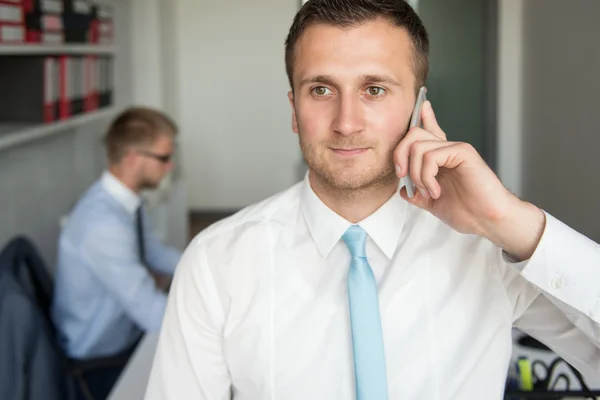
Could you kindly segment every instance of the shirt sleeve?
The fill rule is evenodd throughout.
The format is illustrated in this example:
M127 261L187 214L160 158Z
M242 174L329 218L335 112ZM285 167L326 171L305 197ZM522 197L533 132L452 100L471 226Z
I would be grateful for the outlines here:
M517 303L519 298L527 298L526 304L521 307L516 307L515 326L544 343L555 352L564 358L585 375L600 375L600 307L600 246L550 215L546 213L546 225L540 243L531 258L523 262L514 263L505 257L504 260L514 275L509 286L509 293L514 292L513 302Z
M546 213L546 226L540 242L531 259L521 265L523 277L544 293L553 303L562 308L565 304L564 311L570 313L575 309L597 325L600 321L600 245L575 231L550 215Z
M148 332L156 331L160 329L166 306L167 298L156 286L148 270L139 262L135 232L129 227L122 224L105 221L97 226L84 243L84 253L93 273L105 288L122 306L130 317L143 329Z
M177 400L185 398L200 400L223 400L231 398L231 377L224 357L222 340L225 316L214 275L201 245L193 242L186 251L177 269L169 297L169 301L145 397L146 400Z

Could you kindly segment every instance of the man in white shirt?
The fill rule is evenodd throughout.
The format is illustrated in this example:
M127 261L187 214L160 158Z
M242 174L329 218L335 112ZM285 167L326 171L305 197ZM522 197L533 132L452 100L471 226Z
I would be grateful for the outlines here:
M427 77L428 38L424 27L415 12L402 0L309 0L296 16L286 41L286 64L292 90L289 95L293 116L293 127L310 170L305 180L286 191L250 207L200 233L185 252L175 278L146 395L146 400L299 399L502 399L511 352L511 330L514 325L547 344L586 375L599 371L600 247L531 204L517 198L509 192L470 145L447 141L429 102L423 108L424 129L406 130L418 90ZM410 200L404 188L398 193L399 179L409 173L419 192Z

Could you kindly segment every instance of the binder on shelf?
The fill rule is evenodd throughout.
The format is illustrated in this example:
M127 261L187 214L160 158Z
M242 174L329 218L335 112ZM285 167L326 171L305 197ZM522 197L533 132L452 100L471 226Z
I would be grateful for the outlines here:
M21 43L25 41L25 30L23 26L10 25L0 24L0 43Z
M73 94L73 89L71 85L72 66L71 57L69 56L60 56L58 60L59 64L59 97L58 101L59 107L59 120L65 120L71 117L72 113L71 105L71 101Z
M21 1L16 1L0 0L0 23L19 24L23 24L24 5Z
M7 0L0 0L0 43L19 43L25 41L24 14L25 4L20 0L15 0L11 1Z
M64 0L64 5L63 20L65 40L68 43L88 43L92 42L92 33L91 29L94 11L92 2L87 0Z
M113 58L111 57L100 57L100 79L99 102L99 107L107 107L111 105L113 101Z
M113 44L114 40L114 30L112 21L107 21L99 20L97 25L96 40L93 42L103 45L108 45Z
M98 4L94 6L91 29L92 42L105 45L113 43L114 37L113 10L112 6L105 4Z
M83 56L84 78L84 92L85 96L84 101L84 112L89 112L93 110L93 105L91 101L92 90L92 86L91 79L92 74L90 62L91 58L90 56Z
M70 75L67 77L70 79L71 97L71 115L77 115L84 112L85 92L85 80L83 64L83 57L70 57Z
M94 104L96 108L101 108L100 101L100 97L102 90L102 57L98 56L94 56L94 73L93 77L94 85L93 83L94 91Z
M79 14L90 15L92 11L94 5L92 1L88 0L63 0L64 8L65 13L70 13Z
M50 44L61 44L65 42L65 40L63 32L42 32L39 39L39 43Z
M27 42L51 44L64 43L63 22L61 14L40 13L36 11L27 13L25 19L25 23L27 31Z
M58 97L59 81L57 61L55 57L35 56L18 56L5 58L0 64L0 85L6 93L10 93L10 96L0 96L0 121L11 123L48 123L58 120Z
M56 14L62 14L63 10L63 0L22 0L24 6L25 12L29 13L33 13Z
M59 87L59 75L58 62L55 57L46 57L44 61L45 74L44 77L44 122L49 123L58 120L59 114L58 103L59 95L58 91Z
M84 108L85 112L89 112L98 109L99 105L97 79L97 56L84 56L85 92L85 97Z

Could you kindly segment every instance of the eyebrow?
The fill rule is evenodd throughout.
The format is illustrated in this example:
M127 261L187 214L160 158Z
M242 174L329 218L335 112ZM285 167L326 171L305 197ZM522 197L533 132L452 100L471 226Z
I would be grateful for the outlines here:
M361 76L361 81L366 82L381 84L386 84L392 86L400 86L399 82L390 77L382 75L370 74L366 74ZM304 79L300 82L300 86L312 83L322 83L331 85L335 86L334 80L331 76L327 75L316 75L318 76L309 77Z

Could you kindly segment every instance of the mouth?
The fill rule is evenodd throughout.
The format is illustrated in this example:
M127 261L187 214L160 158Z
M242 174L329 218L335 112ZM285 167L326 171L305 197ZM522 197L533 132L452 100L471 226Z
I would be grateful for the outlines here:
M367 148L361 148L345 149L341 149L331 148L332 151L336 154L343 156L354 156L359 155L364 153L369 149Z

